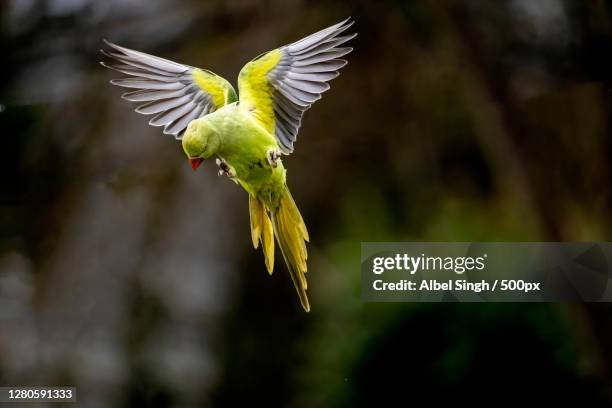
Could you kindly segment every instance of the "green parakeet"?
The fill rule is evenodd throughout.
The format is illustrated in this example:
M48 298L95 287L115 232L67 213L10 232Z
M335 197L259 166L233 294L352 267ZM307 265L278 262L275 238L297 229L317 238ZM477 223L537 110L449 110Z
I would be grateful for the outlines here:
M310 310L306 289L308 231L287 186L286 171L280 156L292 153L304 112L330 88L328 82L339 75L338 70L348 63L342 57L351 52L353 48L340 46L355 37L355 33L342 35L353 23L348 19L295 42L262 54L244 66L238 76L239 100L232 84L210 71L181 64L106 42L110 49L101 52L113 61L101 65L130 76L110 81L114 85L135 89L122 95L125 100L141 103L136 112L147 115L155 115L148 123L154 126L163 126L163 133L172 135L182 141L182 146L194 170L206 159L216 156L220 174L226 175L239 184L248 192L252 243L256 249L261 243L267 271L273 273L275 236L304 310Z

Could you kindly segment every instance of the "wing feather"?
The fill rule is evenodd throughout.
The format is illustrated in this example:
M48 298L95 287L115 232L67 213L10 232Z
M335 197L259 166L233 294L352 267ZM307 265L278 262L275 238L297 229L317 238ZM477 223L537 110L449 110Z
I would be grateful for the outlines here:
M237 97L234 89L226 80L211 72L133 50L105 41L110 50L101 50L102 54L109 58L112 62L101 62L102 66L129 76L125 78L110 80L111 84L135 90L123 94L122 98L132 102L142 103L135 109L138 113L146 115L155 115L148 123L153 126L164 126L163 133L172 135L179 140L189 123L193 120L213 112L226 104L237 101Z
M326 91L330 88L330 85L325 82L319 82L308 80L296 80L288 77L285 79L285 83L292 87L315 95L320 94Z
M339 75L338 70L346 65L347 61L340 58L351 52L353 48L340 46L357 36L356 34L340 35L352 26L350 18L338 23L295 42L264 54L247 64L239 74L240 103L245 106L262 125L276 136L281 151L286 154L292 153L304 112L330 88L328 82Z
M174 121L180 118L192 110L196 108L196 104L191 101L187 103L172 109L167 110L160 113L152 118L149 122L150 125L155 126L170 126Z
M292 67L292 72L301 73L325 73L334 72L344 67L348 62L348 61L341 59L335 59L337 60L328 61L324 63L313 64L306 67Z
M111 84L123 87L130 88L153 90L176 90L181 89L185 86L179 82L164 82L151 80L141 79L114 79L110 81Z
M136 110L136 112L142 114L147 115L159 113L179 106L187 103L191 100L191 96L185 94L184 96L177 98L158 100L153 101L140 106Z
M291 71L287 73L287 78L298 80L302 80L320 82L324 82L329 81L336 78L340 74L337 72L319 72L303 73Z
M182 89L177 91L169 91L159 90L155 91L149 90L140 90L128 92L123 94L122 98L129 101L134 102L154 101L164 99L179 97L187 94L186 89Z

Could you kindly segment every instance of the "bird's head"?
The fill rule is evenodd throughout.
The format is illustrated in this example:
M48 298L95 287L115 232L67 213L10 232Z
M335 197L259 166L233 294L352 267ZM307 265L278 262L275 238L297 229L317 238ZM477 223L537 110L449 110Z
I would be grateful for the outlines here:
M219 135L207 120L200 119L192 121L188 126L182 138L182 143L183 149L189 160L193 170L196 170L203 161L216 153L219 147L220 142Z

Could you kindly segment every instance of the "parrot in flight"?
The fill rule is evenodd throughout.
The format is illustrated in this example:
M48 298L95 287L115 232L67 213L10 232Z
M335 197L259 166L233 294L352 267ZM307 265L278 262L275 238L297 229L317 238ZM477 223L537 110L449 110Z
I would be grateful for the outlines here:
M101 62L103 66L127 75L126 78L110 80L111 84L134 89L122 95L123 99L141 104L134 111L144 115L154 115L148 124L163 127L163 132L181 141L184 151L194 171L206 159L216 156L219 174L226 176L243 187L249 195L249 205L251 236L255 250L261 244L267 270L271 275L274 265L274 237L277 241L304 310L308 312L310 307L306 291L307 253L306 244L309 240L307 228L287 186L286 171L280 156L292 154L304 112L330 88L328 82L339 75L338 70L348 63L342 58L353 49L342 45L357 35L345 33L354 23L348 19L292 43L262 54L246 64L238 75L239 98L230 82L210 71L182 64L123 47L104 40L108 48L100 51L111 61Z

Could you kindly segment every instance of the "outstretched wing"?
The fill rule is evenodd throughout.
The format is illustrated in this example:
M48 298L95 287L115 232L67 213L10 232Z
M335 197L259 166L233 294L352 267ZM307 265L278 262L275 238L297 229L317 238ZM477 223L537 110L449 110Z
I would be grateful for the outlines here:
M283 153L288 154L293 153L293 148L304 112L316 101L321 98L321 94L331 88L327 82L339 75L338 70L347 64L341 57L351 52L353 48L340 46L356 36L356 33L340 36L354 23L347 19L341 22L293 43L263 54L244 66L240 72L238 80L240 104L250 111L263 127L274 134Z
M153 126L164 126L163 133L172 135L179 140L191 121L213 112L223 106L238 100L235 91L229 82L210 71L181 64L116 45L105 40L110 50L100 50L104 55L113 60L109 63L101 62L103 66L130 76L109 81L115 85L136 90L122 94L122 98L134 102L145 102L136 108L136 112L146 115L155 115L148 123Z

